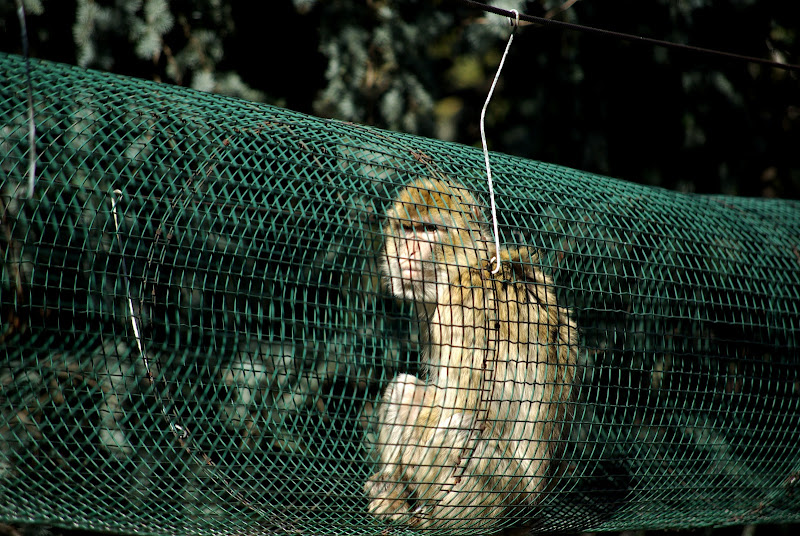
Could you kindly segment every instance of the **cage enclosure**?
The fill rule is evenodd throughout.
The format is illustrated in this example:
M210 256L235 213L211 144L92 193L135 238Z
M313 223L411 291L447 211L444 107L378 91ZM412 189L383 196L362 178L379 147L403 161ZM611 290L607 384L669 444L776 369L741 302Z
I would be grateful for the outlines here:
M274 107L45 62L31 62L37 167L34 195L26 196L29 152L25 67L21 57L0 55L0 171L2 175L0 387L0 521L141 534L353 534L454 533L370 514L365 484L382 466L380 398L398 374L430 381L424 362L430 338L414 320L420 306L392 297L381 269L388 210L404 185L433 177L462 188L480 206L487 200L483 154L474 148L302 115ZM480 534L518 524L540 532L717 526L746 523L800 521L800 210L798 202L681 194L500 154L491 155L503 247L532 254L517 260L519 274L540 273L544 279L523 283L550 294L577 326L569 390L574 402L569 414L557 417L563 432L546 484L493 525L467 507L458 532ZM507 413L508 422L542 421L541 416ZM546 391L546 377L532 382Z

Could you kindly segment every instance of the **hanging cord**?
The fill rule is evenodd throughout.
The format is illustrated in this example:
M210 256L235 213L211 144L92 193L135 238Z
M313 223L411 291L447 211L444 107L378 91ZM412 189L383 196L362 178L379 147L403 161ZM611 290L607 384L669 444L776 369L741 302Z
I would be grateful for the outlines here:
M29 147L28 158L29 162L28 179L28 186L27 197L32 198L34 194L34 190L36 175L36 131L34 117L32 81L30 69L29 50L29 43L27 31L25 11L22 0L16 0L17 8L17 14L19 19L22 45L26 76L28 113L28 135Z
M493 234L496 248L495 252L495 256L491 258L490 262L496 262L496 266L491 273L495 274L499 272L501 267L500 254L500 246L498 224L496 213L496 207L488 148L485 132L485 114L492 97L495 87L497 83L516 31L519 25L519 12L516 10L511 10L516 17L510 21L513 27L495 76L482 109L480 117L480 132L486 168L487 179L490 197L490 203L493 228Z

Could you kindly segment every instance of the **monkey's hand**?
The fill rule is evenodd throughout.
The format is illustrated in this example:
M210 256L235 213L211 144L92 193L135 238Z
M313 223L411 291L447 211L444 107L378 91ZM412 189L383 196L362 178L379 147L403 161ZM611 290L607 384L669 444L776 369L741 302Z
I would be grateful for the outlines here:
M464 496L460 492L455 492L456 497L449 496L455 491L463 487L462 480L465 471L466 459L471 453L471 447L474 442L470 437L474 421L474 414L461 412L448 416L441 421L427 444L423 445L409 445L401 451L406 459L400 460L402 465L387 465L366 482L365 491L370 499L369 510L373 515L412 526L430 526L437 521L430 516L439 516L440 502L450 503Z
M384 518L395 521L401 521L408 518L409 512L408 493L406 489L406 485L398 481L388 474L380 472L370 477L365 484L365 491L368 497L372 499L369 504L368 508L370 513L378 517Z
M411 437L420 432L416 424L424 407L424 401L427 390L424 382L410 374L401 374L394 378L385 391L383 401L378 410L380 422L379 438L381 463L380 471L369 478L365 485L366 494L370 498L369 511L374 515L388 519L398 521L408 518L410 509L408 501L410 491L402 469L403 462L414 448L408 444L419 444L419 438Z

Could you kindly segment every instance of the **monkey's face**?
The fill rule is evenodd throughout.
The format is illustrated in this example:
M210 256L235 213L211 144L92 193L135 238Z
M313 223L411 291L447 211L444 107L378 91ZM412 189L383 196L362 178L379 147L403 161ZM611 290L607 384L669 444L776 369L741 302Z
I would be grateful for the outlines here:
M463 187L432 179L419 179L399 192L395 205L387 212L388 220L384 230L386 244L382 261L384 273L390 290L396 297L421 302L438 302L439 294L461 268L475 264L477 258L484 256L485 246L479 239L482 235L480 225L475 222L482 215L474 200Z
M398 218L392 219L386 229L386 243L383 261L384 273L387 277L390 291L397 297L417 301L437 301L437 284L447 283L448 277L442 245L443 229L439 224L429 221L424 222Z

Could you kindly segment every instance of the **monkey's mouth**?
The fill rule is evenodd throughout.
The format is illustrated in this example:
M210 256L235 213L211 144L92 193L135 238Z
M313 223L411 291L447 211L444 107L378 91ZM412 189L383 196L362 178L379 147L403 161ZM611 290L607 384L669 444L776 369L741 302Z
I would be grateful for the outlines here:
M414 286L424 284L425 280L423 272L419 270L410 269L406 269L401 272L401 279L404 285L409 286Z
M407 267L409 268L401 268L401 278L415 280L420 279L422 275L422 271L416 268Z
M403 280L414 282L423 282L424 274L421 263L413 262L399 262L398 265L399 277Z

